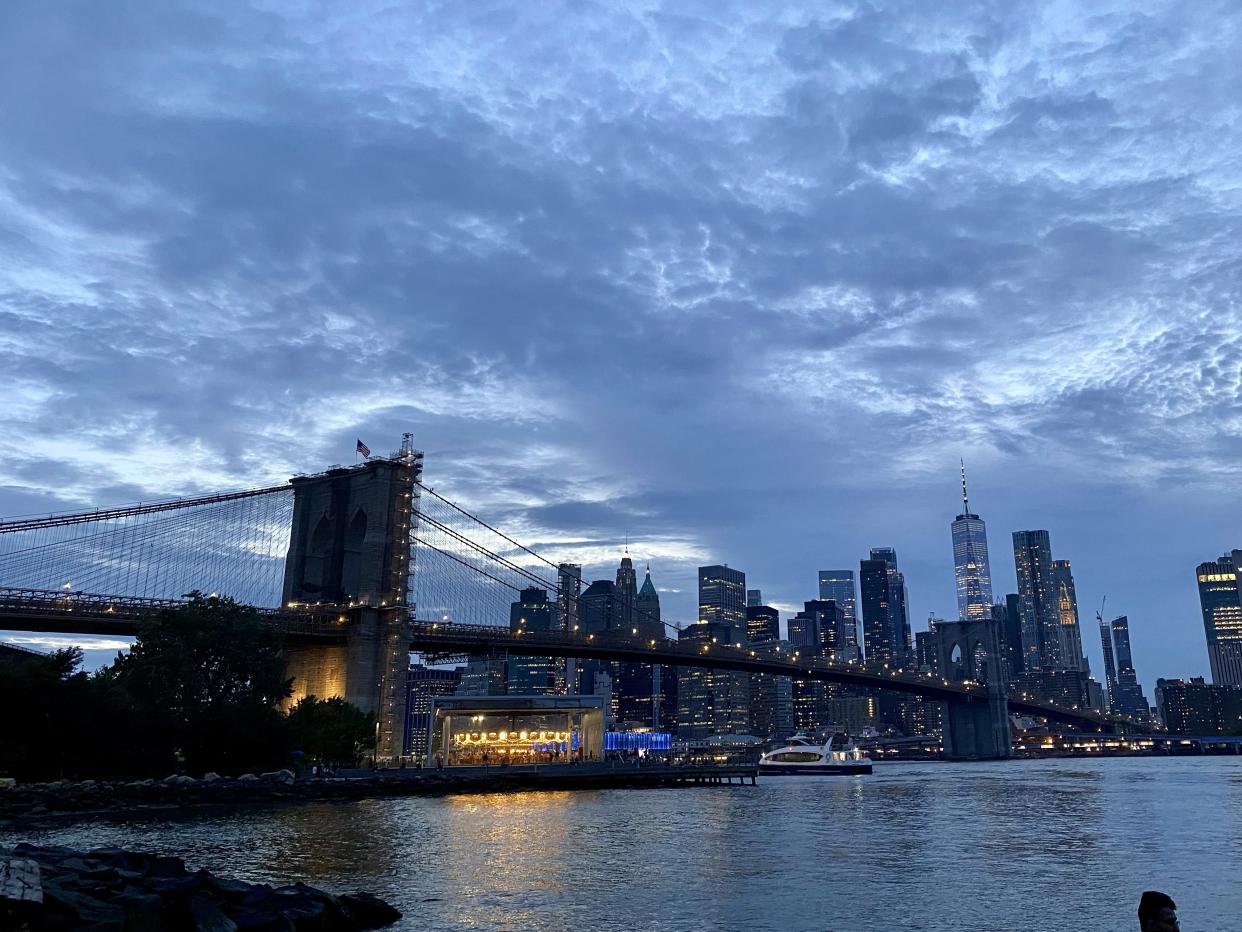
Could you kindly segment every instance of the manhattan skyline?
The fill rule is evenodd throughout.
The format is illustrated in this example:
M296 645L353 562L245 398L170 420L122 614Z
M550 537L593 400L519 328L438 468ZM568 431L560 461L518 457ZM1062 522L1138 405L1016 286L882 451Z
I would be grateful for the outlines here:
M427 453L428 481L558 558L584 564L584 580L611 577L628 533L636 565L650 561L668 619L694 620L696 567L727 562L787 612L815 596L818 569L853 566L873 548L894 547L909 586L911 626L957 615L949 525L958 510L955 465L969 462L972 509L988 523L993 599L1016 590L1008 535L1022 529L1048 529L1056 558L1072 561L1081 625L1089 627L1105 593L1111 613L1127 615L1140 680L1208 674L1194 567L1238 546L1239 359L1235 244L1242 145L1232 113L1237 8L1115 3L1080 12L789 7L777 15L728 3L641 11L559 8L493 17L444 8L417 23L362 4L328 27L278 3L271 11L196 11L172 3L70 11L20 3L1 13L6 131L0 145L4 410L0 412L0 514L12 515L267 483L352 456L355 435L383 452L407 429ZM1092 670L1103 670L1097 637L1083 637Z

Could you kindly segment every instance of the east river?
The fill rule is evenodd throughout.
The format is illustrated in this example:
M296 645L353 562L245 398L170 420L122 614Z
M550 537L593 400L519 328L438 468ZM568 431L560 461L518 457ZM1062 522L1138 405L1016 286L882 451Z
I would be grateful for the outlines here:
M1135 906L1144 888L1166 890L1178 903L1183 930L1242 930L1242 758L1051 760L968 765L880 764L871 778L761 778L758 786L412 798L191 813L187 816L116 818L22 832L0 832L0 846L26 841L83 847L114 845L178 854L190 864L253 881L300 880L341 893L361 888L388 898L405 913L404 929L540 930L969 930L1039 932L1137 929Z

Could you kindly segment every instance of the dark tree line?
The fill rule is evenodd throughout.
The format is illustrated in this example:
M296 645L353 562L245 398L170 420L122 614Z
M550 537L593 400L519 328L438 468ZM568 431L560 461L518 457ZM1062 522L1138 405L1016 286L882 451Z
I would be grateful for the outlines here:
M0 774L27 780L66 778L162 777L174 772L237 774L316 760L351 765L375 745L375 719L340 699L304 698L285 715L278 705L291 695L291 681L285 674L279 633L254 610L229 600L192 593L187 604L144 621L131 651L118 655L114 663L91 674L81 670L82 653L75 649L0 663Z

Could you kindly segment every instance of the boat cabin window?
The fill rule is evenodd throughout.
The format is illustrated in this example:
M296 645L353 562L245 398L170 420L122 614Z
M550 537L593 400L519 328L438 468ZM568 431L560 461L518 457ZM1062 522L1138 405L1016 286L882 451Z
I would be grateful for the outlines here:
M801 763L808 763L817 762L822 758L820 754L812 752L804 752L790 751L776 753L771 755L768 760L776 762Z

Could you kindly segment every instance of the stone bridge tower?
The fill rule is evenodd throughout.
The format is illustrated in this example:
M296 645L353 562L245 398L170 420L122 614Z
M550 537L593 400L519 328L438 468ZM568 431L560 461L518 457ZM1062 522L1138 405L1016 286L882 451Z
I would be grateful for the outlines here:
M409 573L423 455L413 449L408 433L399 454L389 458L376 458L358 466L334 468L318 475L295 477L293 518L283 586L283 604L318 603L337 605L349 620L345 645L301 646L286 648L287 671L294 678L292 702L311 694L321 698L339 696L377 717L376 759L389 762L402 754L410 641Z
M948 701L944 729L944 748L946 757L957 760L1003 759L1013 755L1007 703L1007 687L998 625L993 619L974 619L951 622L936 622L935 643L939 671L948 679L958 681L971 680L986 684L987 698L969 698Z

